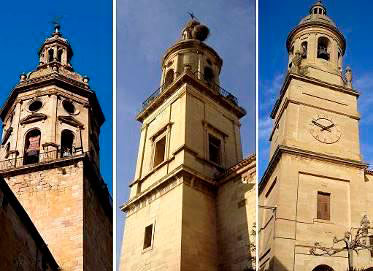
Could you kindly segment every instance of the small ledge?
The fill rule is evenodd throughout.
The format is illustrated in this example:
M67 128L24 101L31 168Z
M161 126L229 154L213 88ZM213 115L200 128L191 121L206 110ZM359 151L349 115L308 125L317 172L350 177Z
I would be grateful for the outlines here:
M59 147L59 145L55 143L51 142L47 142L43 144L42 145L43 148L50 146L54 147L58 149Z
M313 223L317 223L330 224L336 224L334 223L329 220L327 220L315 218L313 219Z
M225 171L225 168L222 166L216 163L204 158L197 156L196 157L196 158L203 162L204 162L210 165L211 166L215 167L218 171L223 172Z
M150 171L142 178L137 179L132 182L129 186L130 187L131 187L135 184L139 182L143 182L144 181L156 171L162 167L167 164L175 158L173 157L172 157L167 160L165 160L155 167L150 170L152 171Z
M151 246L142 250L142 254L144 254L148 252L153 250L153 245L151 245Z

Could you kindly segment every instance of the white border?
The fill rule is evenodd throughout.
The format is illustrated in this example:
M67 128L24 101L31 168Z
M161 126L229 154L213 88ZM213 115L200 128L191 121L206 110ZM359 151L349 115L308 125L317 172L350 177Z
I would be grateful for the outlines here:
M116 60L116 48L117 50L116 42L117 38L116 17L116 0L113 0L112 4L113 6L112 16L113 20L113 53L112 51L113 65L112 69L113 71L113 109L112 113L113 115L113 271L118 270L117 263L116 246L117 248L117 219L116 214L117 208L117 189L116 191L117 177L116 173L117 171L117 133L117 108L116 104L117 96L117 80L116 73L117 75L116 65L117 61Z
M256 19L256 34L255 32L256 38L256 70L255 68L256 76L256 123L255 127L256 131L256 270L259 270L259 220L258 216L259 194L258 189L259 191L259 167L258 163L259 159L258 160L259 152L259 134L258 130L259 126L259 102L258 79L259 67L258 63L259 63L258 57L259 45L258 37L259 37L258 33L259 29L259 19L258 21L259 13L259 0L256 0L256 15L255 13Z

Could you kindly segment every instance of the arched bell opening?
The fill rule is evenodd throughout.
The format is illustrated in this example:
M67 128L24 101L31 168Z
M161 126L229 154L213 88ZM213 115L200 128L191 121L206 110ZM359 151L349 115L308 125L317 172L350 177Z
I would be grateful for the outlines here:
M40 147L41 133L39 129L33 129L27 133L25 138L24 159L23 163L24 165L29 164L39 163Z
M320 58L329 61L330 59L330 55L329 50L330 42L328 38L324 37L320 37L318 40L317 54L317 58Z
M308 43L309 42L305 41L303 43L302 41L301 48L301 54L303 59L306 59L308 54Z
M61 134L61 157L68 157L73 155L74 138L75 138L74 134L72 131L65 129L67 130L63 130Z
M52 62L54 59L54 51L52 48L48 50L48 62Z

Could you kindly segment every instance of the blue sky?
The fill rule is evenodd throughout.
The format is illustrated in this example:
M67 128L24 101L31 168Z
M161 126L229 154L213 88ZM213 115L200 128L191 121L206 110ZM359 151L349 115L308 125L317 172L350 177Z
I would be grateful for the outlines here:
M294 0L285 0L279 1L272 0L268 1L259 1L259 95L259 166L259 177L263 174L268 162L269 150L269 136L272 126L269 114L278 95L286 72L288 57L285 45L286 39L289 33L309 11L310 6L316 2L315 0L298 1L294 6ZM323 1L327 8L328 14L335 22L347 40L347 48L344 58L344 70L347 64L351 66L353 74L353 87L361 93L359 101L359 110L361 114L360 129L360 141L363 158L366 162L373 164L373 145L371 141L371 131L373 127L373 115L371 111L373 104L373 65L370 51L373 46L372 30L371 9L372 5L371 1L359 1L357 5L348 0L330 1Z
M134 118L141 107L141 103L155 90L159 87L161 70L160 65L160 60L166 50L179 39L181 30L189 18L187 12L192 11L199 20L210 28L210 36L206 42L220 54L224 62L221 75L221 85L239 98L240 104L247 110L248 115L242 119L241 133L244 155L255 152L255 0L206 0L202 1L192 0L179 1L167 0L155 0L151 1L143 0L132 1L128 0L118 0L117 5L117 78L118 131L117 129L118 147L117 198L118 206L128 200L128 184L133 178L137 156L140 124ZM117 210L117 239L118 243L117 252L120 252L123 228L124 214Z
M100 139L101 153L101 172L111 191L112 191L112 8L111 1L90 0L76 1L67 0L62 1L38 0L37 4L33 1L2 1L2 13L0 17L0 35L1 39L0 56L2 63L0 82L0 104L2 105L13 87L18 83L20 74L35 69L38 63L38 50L46 38L54 31L51 22L55 16L62 16L61 25L61 32L70 42L74 51L72 62L74 68L77 72L90 77L90 86L96 92L107 122L102 126Z

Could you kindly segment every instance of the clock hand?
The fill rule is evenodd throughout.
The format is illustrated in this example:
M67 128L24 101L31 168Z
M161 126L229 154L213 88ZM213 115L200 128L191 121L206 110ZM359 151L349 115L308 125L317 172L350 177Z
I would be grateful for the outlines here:
M323 125L319 123L314 120L312 120L312 123L315 124L315 125L320 127L321 128L325 128L325 126L323 126Z
M329 128L319 123L314 120L312 120L312 123L321 128L321 131L326 130L330 132Z
M326 130L330 132L330 130L329 129L333 127L335 125L333 122L332 124L326 127L325 127L320 131Z

